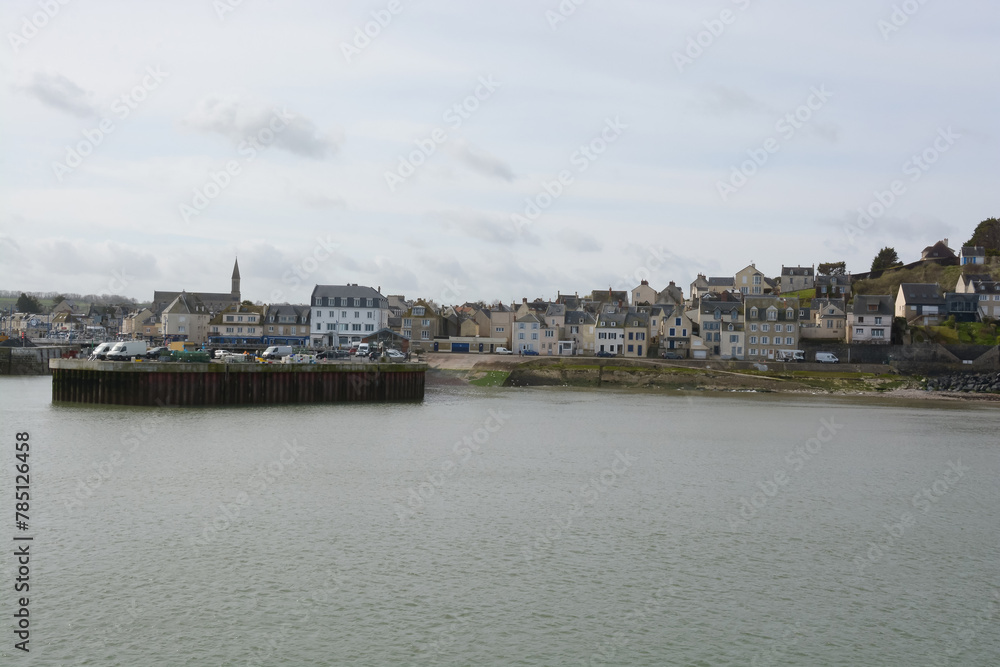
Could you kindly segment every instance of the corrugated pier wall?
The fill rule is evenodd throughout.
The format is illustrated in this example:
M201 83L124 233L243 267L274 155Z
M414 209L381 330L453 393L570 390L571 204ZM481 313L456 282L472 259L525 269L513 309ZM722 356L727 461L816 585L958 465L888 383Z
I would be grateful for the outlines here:
M423 400L427 364L416 363L250 364L135 362L118 362L54 359L49 361L52 374L52 400L56 402L145 406L188 406L292 404Z

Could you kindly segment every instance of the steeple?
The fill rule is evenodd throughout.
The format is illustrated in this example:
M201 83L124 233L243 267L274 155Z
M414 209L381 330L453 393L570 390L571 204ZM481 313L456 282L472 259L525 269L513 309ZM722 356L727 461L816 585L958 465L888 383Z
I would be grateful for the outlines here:
M238 263L238 257L234 264L234 269L232 275L232 288L231 292L235 301L240 302L240 275Z

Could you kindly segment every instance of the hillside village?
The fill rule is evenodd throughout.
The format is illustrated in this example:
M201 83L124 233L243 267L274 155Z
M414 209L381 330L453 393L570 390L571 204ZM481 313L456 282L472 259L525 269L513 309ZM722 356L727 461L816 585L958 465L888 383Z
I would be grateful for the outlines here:
M501 348L525 355L562 356L586 355L763 361L783 358L783 352L836 343L881 345L929 341L936 329L956 328L965 323L985 323L976 333L995 336L1000 313L1000 263L980 246L962 246L956 253L945 238L925 248L920 258L909 264L865 274L850 274L839 264L781 266L773 278L752 263L727 276L698 275L685 291L672 281L659 289L644 280L629 291L598 289L512 303L440 305L426 299L381 293L381 288L355 284L314 286L309 304L256 304L242 298L238 260L234 265L229 292L155 291L149 305L137 308L82 306L66 298L46 313L11 312L5 319L5 330L13 337L67 339L71 340L142 339L156 345L183 340L208 348L248 349L279 345L316 349L347 348L362 342L379 341L406 352L495 352ZM904 282L907 276L931 273L949 282ZM871 292L888 284L896 287L883 293Z

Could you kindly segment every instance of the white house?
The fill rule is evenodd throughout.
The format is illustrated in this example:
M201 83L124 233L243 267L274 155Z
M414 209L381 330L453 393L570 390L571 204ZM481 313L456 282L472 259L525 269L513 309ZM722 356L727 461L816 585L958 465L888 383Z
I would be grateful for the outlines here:
M376 289L355 284L346 285L316 285L311 295L311 327L310 342L312 347L339 347L358 342L365 336L388 326L388 320L391 313L387 298Z

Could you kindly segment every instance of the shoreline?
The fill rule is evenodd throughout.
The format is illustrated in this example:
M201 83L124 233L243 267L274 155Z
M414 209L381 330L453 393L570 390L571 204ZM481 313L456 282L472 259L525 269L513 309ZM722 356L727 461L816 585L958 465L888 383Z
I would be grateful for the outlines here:
M427 355L429 385L463 385L517 387L571 387L585 389L612 389L706 391L733 393L776 393L796 395L829 395L853 397L885 397L898 400L928 400L990 403L1000 401L1000 393L925 390L922 377L902 374L888 366L856 366L840 365L835 368L803 369L802 365L771 364L767 370L719 368L728 364L682 364L640 359L618 359L608 360L585 357L559 358L505 358L443 354Z

